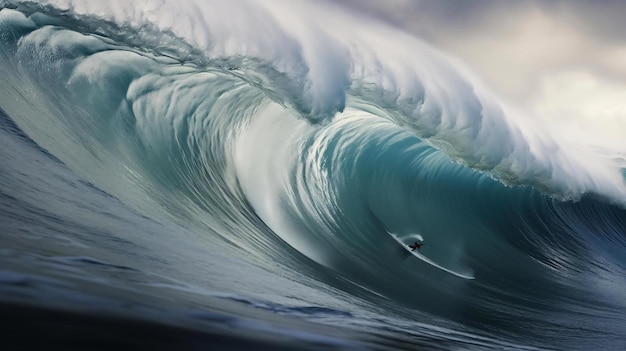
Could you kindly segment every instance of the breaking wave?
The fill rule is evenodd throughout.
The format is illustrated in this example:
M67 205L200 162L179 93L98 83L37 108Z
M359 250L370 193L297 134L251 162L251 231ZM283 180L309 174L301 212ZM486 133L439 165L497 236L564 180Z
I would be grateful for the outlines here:
M539 120L503 103L463 69L421 40L326 2L316 5L294 0L275 3L206 1L183 3L164 1L151 3L71 1L21 2L4 1L0 12L1 52L0 106L31 139L93 184L149 216L167 218L256 256L312 273L318 264L401 305L477 326L494 324L486 315L496 310L503 320L546 320L545 314L553 314L561 327L570 325L561 308L575 306L576 312L591 308L580 300L607 298L586 280L612 282L623 278L626 267L624 205L626 188L620 166L607 158L577 148L543 127ZM470 283L423 261L410 259L389 233L411 242L417 233L425 239L424 254L443 267L476 278ZM610 302L624 309L624 300L613 296ZM545 306L560 305L552 312Z

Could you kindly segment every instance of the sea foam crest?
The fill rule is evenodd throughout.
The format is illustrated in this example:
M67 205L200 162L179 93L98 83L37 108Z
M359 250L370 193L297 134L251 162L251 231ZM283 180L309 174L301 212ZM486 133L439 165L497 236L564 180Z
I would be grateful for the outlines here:
M313 123L331 118L338 112L343 111L351 94L377 106L389 117L446 152L456 161L486 172L508 184L530 184L561 198L576 198L587 192L599 194L619 203L625 203L626 189L620 169L609 160L575 148L558 135L546 131L540 119L528 117L522 109L506 106L477 80L443 54L417 38L368 17L353 13L337 5L317 2L280 0L271 2L242 1L177 1L163 0L145 1L140 4L119 0L106 2L83 0L46 0L39 3L81 15L90 15L126 26L141 28L147 26L172 33L203 52L210 59L249 57L265 62L287 77L287 86L276 90L291 93L283 98L283 102L294 107Z

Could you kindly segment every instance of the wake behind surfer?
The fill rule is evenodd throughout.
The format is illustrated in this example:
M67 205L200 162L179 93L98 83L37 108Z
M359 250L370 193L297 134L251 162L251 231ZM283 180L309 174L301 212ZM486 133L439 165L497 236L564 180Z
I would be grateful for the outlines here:
M415 251L416 249L420 249L424 244L425 243L420 243L416 241L414 244L410 245L407 246L412 249L411 250L411 251Z

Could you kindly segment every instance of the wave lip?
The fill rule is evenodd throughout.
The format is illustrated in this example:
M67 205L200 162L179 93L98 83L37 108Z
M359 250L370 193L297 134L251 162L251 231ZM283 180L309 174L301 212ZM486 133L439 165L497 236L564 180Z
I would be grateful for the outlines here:
M349 106L351 98L366 101L395 122L448 154L453 160L487 173L506 184L513 185L528 184L561 199L579 199L584 193L595 193L622 205L626 196L626 188L620 168L608 160L570 145L560 136L549 132L542 123L503 103L476 79L424 42L376 21L364 23L352 17L341 7L329 4L311 4L305 1L285 2L274 4L239 2L227 5L217 1L202 2L190 1L181 6L176 2L145 3L141 6L121 2L114 5L86 1L51 0L40 3L47 6L31 12L30 19L41 12L48 16L72 14L99 26L104 19L118 25L107 29L109 36L133 39L126 32L153 33L153 37L142 34L143 45L159 52L183 55L177 59L226 68L250 84L260 84L271 99L290 106L311 121L327 121ZM102 81L91 68L104 66L94 56L82 61L86 71L75 73L93 83ZM173 50L156 44L165 31L175 35L164 43L173 45ZM19 8L37 6L30 2L9 1L3 4ZM176 38L186 45L172 44ZM228 20L220 13L229 13ZM299 18L295 25L291 18ZM54 45L64 42L58 39Z

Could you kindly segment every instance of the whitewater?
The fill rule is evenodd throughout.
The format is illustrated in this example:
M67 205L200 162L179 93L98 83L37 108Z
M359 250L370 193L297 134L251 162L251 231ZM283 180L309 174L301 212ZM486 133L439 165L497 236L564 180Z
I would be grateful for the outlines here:
M70 345L174 349L517 350L623 350L626 346L626 213L625 150L616 145L579 145L567 131L547 124L538 116L499 97L462 63L413 35L348 8L326 1L52 1L0 1L0 298L10 342L66 348ZM404 249L419 237L426 243L415 256Z

